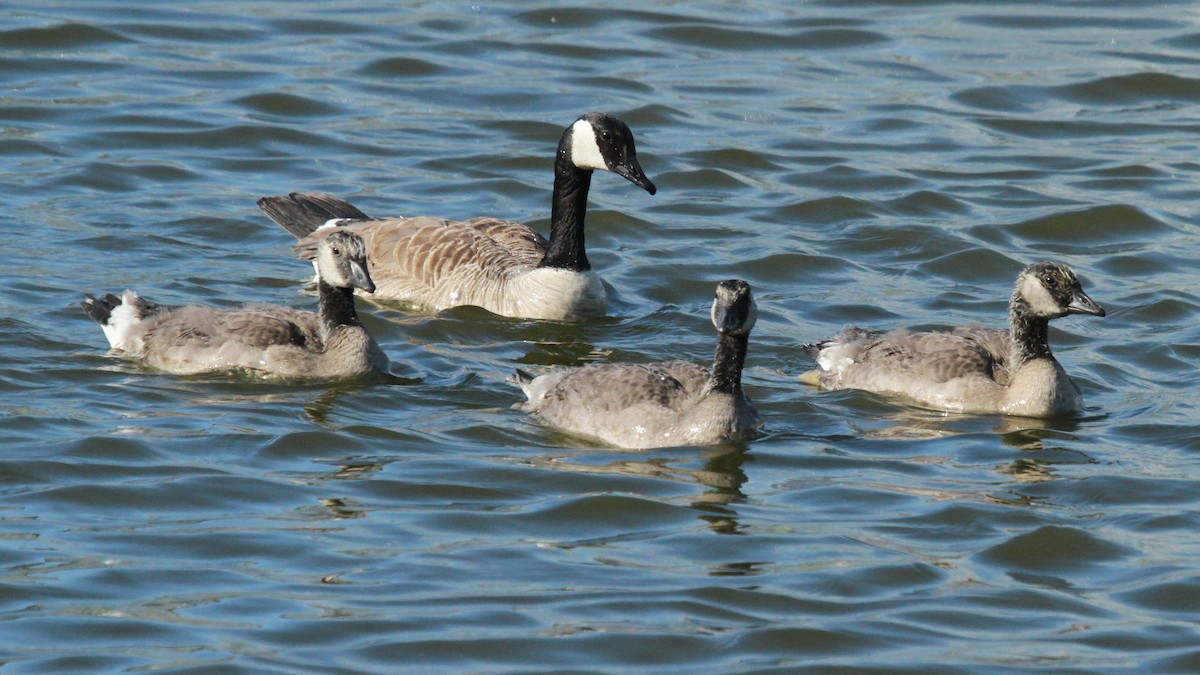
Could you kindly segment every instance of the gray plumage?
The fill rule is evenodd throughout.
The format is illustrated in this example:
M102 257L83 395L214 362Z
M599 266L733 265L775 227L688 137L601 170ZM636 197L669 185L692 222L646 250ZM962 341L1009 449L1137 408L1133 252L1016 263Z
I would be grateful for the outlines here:
M749 334L756 320L756 309L749 285L738 279L718 284L711 317L719 335L712 370L682 361L645 364L601 364L572 368L558 368L537 377L519 370L510 379L524 390L529 402L513 406L532 414L544 423L581 436L590 437L611 445L629 448L645 448L690 445L705 445L749 440L758 434L762 424L757 412L742 390L741 377Z
M959 327L947 332L917 332L905 330L882 332L851 328L828 340L803 346L820 367L801 376L802 380L828 390L852 388L904 396L923 406L956 412L995 413L1042 417L1080 412L1083 404L1081 392L1052 354L1048 342L1049 320L1075 313L1105 316L1104 310L1084 293L1073 271L1063 264L1044 262L1028 266L1019 274L1009 304L1009 331L972 326Z
M251 304L229 310L193 305L170 308L146 301L131 290L96 298L88 295L80 305L101 326L112 348L155 369L180 375L222 371L247 371L266 376L307 379L337 379L386 372L388 359L359 321L354 306L353 288L369 292L375 287L368 273L363 241L351 232L339 232L324 239L313 255L318 268L319 314L264 304Z
M613 171L654 195L656 189L638 164L633 135L623 121L601 112L583 115L564 131L556 157L549 240L522 223L484 217L458 221L428 217L372 219L348 202L328 195L298 193L260 198L258 205L272 219L300 239L295 248L302 254L312 249L330 232L341 227L363 237L378 287L375 298L401 301L436 312L460 305L479 306L504 316L547 319L564 319L605 313L607 295L601 280L591 269L585 251L584 220L593 170Z

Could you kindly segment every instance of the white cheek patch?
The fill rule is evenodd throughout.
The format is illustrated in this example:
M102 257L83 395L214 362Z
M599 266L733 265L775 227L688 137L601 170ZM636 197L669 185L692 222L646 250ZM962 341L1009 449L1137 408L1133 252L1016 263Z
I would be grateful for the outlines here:
M572 134L571 157L573 163L581 169L608 170L608 167L602 155L596 140L596 132L588 121L580 119L572 125Z
M1035 276L1026 276L1022 278L1021 294L1035 314L1046 316L1059 314L1063 313L1063 308L1052 297L1049 292Z
M320 251L315 265L318 277L331 286L340 288L349 286L348 281L342 273L340 267L331 250L327 247L323 247Z

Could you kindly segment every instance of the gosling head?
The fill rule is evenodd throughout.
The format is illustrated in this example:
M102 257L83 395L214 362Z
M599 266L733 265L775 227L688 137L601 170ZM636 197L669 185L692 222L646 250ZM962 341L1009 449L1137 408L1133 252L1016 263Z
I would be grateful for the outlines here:
M558 157L581 169L610 171L620 175L652 195L656 193L656 187L644 173L637 159L633 134L625 123L612 115L600 112L591 112L582 116L566 129L560 141L558 152Z
M357 288L369 293L375 292L375 286L368 272L365 245L361 237L353 233L338 229L323 238L318 246L316 261L317 271L321 280L336 288Z
M712 322L718 333L729 335L748 335L756 323L757 313L756 304L752 296L750 285L742 279L723 281L718 284L711 312Z
M1014 302L1020 300L1027 306L1031 314L1040 318L1053 319L1072 314L1086 314L1104 317L1106 312L1083 291L1080 283L1071 268L1063 264L1051 262L1039 262L1030 265L1024 269L1018 277L1013 296Z

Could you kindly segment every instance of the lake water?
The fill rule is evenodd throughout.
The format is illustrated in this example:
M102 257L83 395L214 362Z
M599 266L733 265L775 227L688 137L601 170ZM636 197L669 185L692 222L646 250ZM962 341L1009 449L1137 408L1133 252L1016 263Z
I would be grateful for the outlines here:
M1200 672L1200 218L1200 10L1181 2L607 2L592 8L543 3L372 2L46 3L17 0L0 7L0 178L6 258L0 300L0 660L11 673L152 671L326 673L417 671ZM552 155L561 129L586 110L615 112L635 131L642 166L660 190L652 197L609 173L594 178L587 233L590 259L618 296L610 317L572 325L504 319L468 307L436 316L365 304L367 325L394 361L392 382L300 386L150 373L108 353L99 328L77 307L82 294L134 288L159 302L228 305L251 300L314 308L309 265L291 258L292 238L257 211L255 198L299 189L340 194L374 215L503 216L547 228ZM1049 421L935 414L862 392L815 392L794 379L811 365L798 346L852 323L872 327L1001 324L1016 271L1040 258L1069 262L1108 315L1055 321L1051 343L1088 400L1083 418ZM681 358L707 363L715 343L707 314L715 281L747 278L760 305L745 380L770 434L744 446L627 452L571 440L510 409L521 393L503 380L514 367Z

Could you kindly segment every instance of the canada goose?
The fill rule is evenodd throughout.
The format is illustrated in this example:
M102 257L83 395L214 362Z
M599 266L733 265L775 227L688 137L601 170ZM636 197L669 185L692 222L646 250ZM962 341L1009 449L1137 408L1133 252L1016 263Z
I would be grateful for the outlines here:
M1082 394L1052 354L1048 342L1048 321L1070 314L1105 316L1105 311L1084 293L1073 271L1064 264L1040 262L1028 266L1018 275L1009 306L1009 331L970 326L959 327L950 332L915 332L900 330L885 333L849 327L829 340L802 346L820 367L801 376L801 380L827 390L850 388L907 396L921 405L954 412L993 413L1038 417L1075 413L1082 409Z
M590 183L594 169L615 172L653 195L657 190L638 164L633 135L624 122L608 114L595 112L583 115L563 131L556 156L549 241L524 224L487 217L456 221L429 217L372 219L348 202L326 195L295 193L258 199L258 205L271 219L299 238L298 252L309 249L336 225L360 234L367 243L369 260L378 285L376 298L403 301L435 312L462 305L476 305L503 316L543 319L562 319L605 313L607 295L602 281L591 269L585 250L584 221Z
M523 388L529 402L514 406L557 428L625 448L642 448L712 444L749 440L762 428L759 415L740 387L749 334L756 321L756 306L747 282L731 279L718 284L710 316L719 336L712 371L683 361L643 364L597 364L574 368L558 368L537 377L518 369L510 380Z
M358 235L340 230L321 240L315 254L318 270L319 314L259 303L227 310L195 305L169 308L147 301L131 290L98 298L88 295L80 306L100 324L112 348L155 369L177 374L240 370L284 378L333 379L387 371L388 359L373 339L367 334L354 309L354 287L370 293L375 287L367 270L364 243Z

